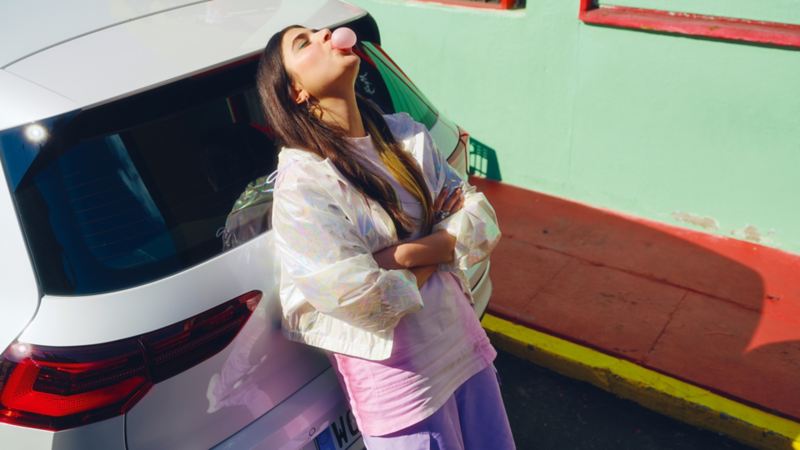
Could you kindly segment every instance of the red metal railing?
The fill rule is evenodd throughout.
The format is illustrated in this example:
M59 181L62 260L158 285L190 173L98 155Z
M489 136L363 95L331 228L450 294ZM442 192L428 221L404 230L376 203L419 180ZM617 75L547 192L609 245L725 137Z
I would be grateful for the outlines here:
M698 36L725 40L749 42L793 48L800 48L800 25L697 14L620 6L598 5L596 0L580 0L579 19L585 23L651 31L658 31L691 36Z

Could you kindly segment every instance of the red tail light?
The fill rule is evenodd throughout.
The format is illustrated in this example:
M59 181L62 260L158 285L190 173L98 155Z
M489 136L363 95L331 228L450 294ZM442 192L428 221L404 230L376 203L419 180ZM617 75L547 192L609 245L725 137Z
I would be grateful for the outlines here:
M252 291L182 322L140 336L98 345L70 347L36 346L15 341L0 357L0 421L23 426L55 430L60 430L95 422L125 413L155 384L199 364L225 348L234 338L247 320L262 294L258 291Z

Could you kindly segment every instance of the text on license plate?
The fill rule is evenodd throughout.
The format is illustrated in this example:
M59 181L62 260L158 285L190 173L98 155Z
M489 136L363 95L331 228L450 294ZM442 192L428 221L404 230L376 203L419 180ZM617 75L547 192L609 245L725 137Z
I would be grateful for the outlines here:
M315 442L317 450L363 450L363 445L361 435L351 411L348 410L335 420L321 433L315 438Z

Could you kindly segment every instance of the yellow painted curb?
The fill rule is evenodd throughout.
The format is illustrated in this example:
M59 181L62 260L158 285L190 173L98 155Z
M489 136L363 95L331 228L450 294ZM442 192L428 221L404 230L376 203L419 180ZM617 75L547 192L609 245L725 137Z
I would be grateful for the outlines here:
M736 402L709 391L632 363L508 321L486 313L481 323L497 347L567 376L585 381L619 396L636 402L650 409L690 424L722 433L747 445L765 449L800 450L800 423L795 422Z

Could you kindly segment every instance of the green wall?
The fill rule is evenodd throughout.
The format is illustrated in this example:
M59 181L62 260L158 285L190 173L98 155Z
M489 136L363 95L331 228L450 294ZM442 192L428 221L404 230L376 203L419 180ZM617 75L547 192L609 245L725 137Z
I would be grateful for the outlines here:
M459 123L484 145L496 151L499 173L503 182L596 206L706 232L753 241L800 254L800 50L795 50L586 25L577 19L579 0L527 0L527 9L514 11L479 10L401 0L350 0L371 12L379 24L385 49L445 115ZM779 9L765 11L763 17L781 16ZM779 8L780 0L764 4Z

